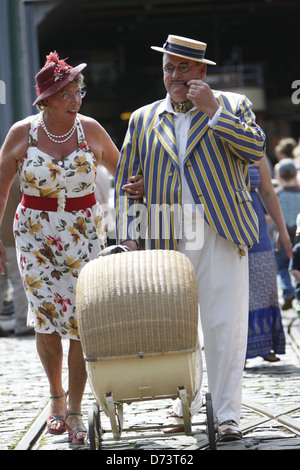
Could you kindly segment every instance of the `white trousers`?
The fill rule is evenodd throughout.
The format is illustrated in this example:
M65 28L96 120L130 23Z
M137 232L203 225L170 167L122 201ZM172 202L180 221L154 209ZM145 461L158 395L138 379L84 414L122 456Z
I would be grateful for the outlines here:
M246 248L245 256L241 256L239 247L216 234L205 222L203 228L204 243L201 249L187 249L188 244L184 238L179 242L179 251L185 254L191 261L194 267L198 285L200 312L204 343L204 349L207 371L208 387L211 394L214 411L220 422L231 419L235 420L239 425L242 394L242 379L245 362L248 328L248 298L249 294L248 281L248 253ZM174 407L174 411L180 415L178 403ZM191 411L194 415L196 403L192 403Z

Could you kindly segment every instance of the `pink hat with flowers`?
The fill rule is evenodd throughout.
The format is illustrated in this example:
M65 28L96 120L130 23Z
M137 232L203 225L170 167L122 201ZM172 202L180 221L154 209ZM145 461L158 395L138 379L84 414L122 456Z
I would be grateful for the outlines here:
M38 96L32 105L35 105L39 102L55 94L76 78L77 76L87 65L86 63L82 63L74 68L66 63L65 59L60 60L56 50L47 55L45 65L35 76L36 84L35 88Z

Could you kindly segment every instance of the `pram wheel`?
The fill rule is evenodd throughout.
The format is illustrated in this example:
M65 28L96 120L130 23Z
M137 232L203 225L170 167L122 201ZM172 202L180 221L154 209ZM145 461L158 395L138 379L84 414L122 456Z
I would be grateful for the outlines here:
M100 419L100 411L99 407L97 403L93 403L92 407L89 411L88 419L89 435L90 450L101 450L102 448L101 428Z
M206 409L207 427L208 437L210 450L216 450L216 437L215 422L213 410L212 400L211 395L210 393L206 393L205 398L206 396Z

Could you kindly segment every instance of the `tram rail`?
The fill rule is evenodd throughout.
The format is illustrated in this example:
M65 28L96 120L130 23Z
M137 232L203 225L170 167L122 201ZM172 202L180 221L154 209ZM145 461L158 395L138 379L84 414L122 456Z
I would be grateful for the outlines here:
M292 434L294 436L300 436L300 418L290 416L300 411L300 400L299 404L295 404L278 410L246 400L242 402L242 407L254 413L253 421L252 419L241 427L241 428L245 437L255 429L264 424L273 421L279 425L288 433ZM49 414L50 402L47 405L37 417L32 424L26 433L16 446L14 450L36 450L36 445L45 431L47 418ZM297 356L298 360L300 360L300 346L294 335L293 336L292 328L295 318L293 318L288 325L287 331L294 351ZM203 443L199 446L199 450L204 450L209 449L209 444L208 441Z

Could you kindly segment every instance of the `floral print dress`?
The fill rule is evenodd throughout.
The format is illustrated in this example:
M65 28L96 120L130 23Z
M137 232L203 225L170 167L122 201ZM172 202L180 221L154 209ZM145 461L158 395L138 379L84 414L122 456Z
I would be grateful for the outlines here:
M86 263L97 257L106 242L104 223L99 203L90 208L69 212L60 211L50 212L26 208L20 203L17 209L14 222L14 233L19 267L28 300L28 324L33 325L38 333L50 334L55 332L68 339L79 339L75 308L76 284L79 273ZM62 161L58 161L38 148L37 135L39 116L32 116L28 150L18 169L21 191L32 196L58 198L58 204L68 198L84 196L94 192L97 164L95 157L87 145L80 120L76 118L76 126L78 141L78 148Z

